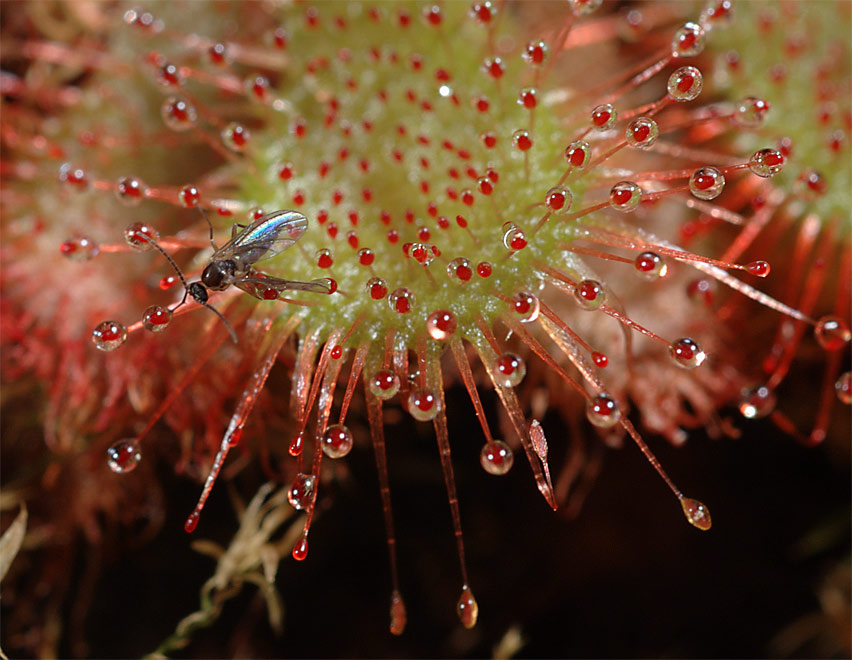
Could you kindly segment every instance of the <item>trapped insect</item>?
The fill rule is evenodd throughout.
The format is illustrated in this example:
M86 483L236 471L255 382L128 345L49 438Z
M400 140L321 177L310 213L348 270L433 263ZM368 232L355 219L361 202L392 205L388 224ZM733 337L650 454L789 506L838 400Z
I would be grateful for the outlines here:
M189 283L171 256L150 236L143 232L136 232L135 238L152 246L164 256L174 269L184 287L184 297L176 306L168 308L155 306L147 311L142 323L154 330L164 329L174 311L184 305L189 297L216 314L226 326L234 342L238 342L236 333L225 317L216 309L208 304L209 290L224 291L233 285L261 300L275 300L285 290L297 290L328 294L333 292L330 279L320 279L309 282L280 279L254 269L255 264L270 259L295 244L304 234L308 226L308 220L303 214L290 210L282 210L264 215L247 226L236 224L232 227L231 239L219 249L213 239L213 227L204 211L198 206L210 229L210 242L214 250L198 281ZM96 345L103 350L111 350L124 342L128 331L120 324L108 320L94 330L93 339Z

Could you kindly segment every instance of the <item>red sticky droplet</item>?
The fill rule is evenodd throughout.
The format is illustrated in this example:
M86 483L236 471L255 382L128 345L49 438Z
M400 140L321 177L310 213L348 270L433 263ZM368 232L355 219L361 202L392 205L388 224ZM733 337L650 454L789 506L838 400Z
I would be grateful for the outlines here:
M304 434L300 433L295 435L288 448L288 452L291 456L295 457L300 455L302 451L303 447Z
M766 277L770 272L770 264L765 261L755 261L746 265L747 271L753 275L760 277Z
M323 253L318 257L317 262L318 267L326 269L331 267L333 264L333 259L330 254Z
M600 368L605 368L608 364L608 358L605 354L597 352L592 352L592 358L596 365Z
M362 248L358 253L359 263L364 266L370 266L374 261L375 255L371 249L367 248Z
M382 299L386 296L388 291L387 286L383 282L379 281L380 282L374 282L370 287L370 294L372 298L377 300Z
M178 278L174 275L170 275L162 278L159 283L159 287L163 290L167 290L173 286L178 282Z
M199 512L195 511L189 515L184 524L184 528L186 533L192 533L196 528L199 521Z
M488 262L480 262L477 266L477 274L481 277L486 278L490 276L492 272L492 265Z
M292 557L297 561L303 561L306 559L308 552L308 545L307 536L303 534L293 547L292 553Z
M343 353L343 349L340 345L336 345L331 349L330 354L331 358L336 360L341 358Z
M486 177L483 177L478 180L477 185L479 192L485 195L489 195L493 192L494 186L490 179Z

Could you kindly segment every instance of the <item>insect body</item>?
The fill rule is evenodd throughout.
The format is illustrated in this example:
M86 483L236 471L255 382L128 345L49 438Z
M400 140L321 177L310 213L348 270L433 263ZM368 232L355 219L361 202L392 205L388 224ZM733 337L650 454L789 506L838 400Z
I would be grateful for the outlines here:
M294 244L306 231L308 223L307 218L298 212L288 210L274 212L261 217L237 233L238 224L233 227L231 239L223 246L215 251L201 275L201 281L189 284L187 291L198 303L205 304L208 298L207 289L222 291L233 285L261 299L270 298L270 292L280 293L285 290L300 290L327 294L332 291L326 279L309 282L286 280L272 277L254 270L254 264L271 258Z
M321 279L308 282L280 279L255 270L255 264L273 257L291 246L302 237L308 226L308 219L300 213L290 210L278 211L262 216L247 226L233 225L231 239L219 249L213 241L213 227L203 210L198 207L210 227L210 241L215 251L202 272L200 281L188 283L175 262L159 245L149 238L145 239L166 257L177 273L185 289L183 300L170 310L173 311L186 303L187 296L191 296L196 302L217 314L227 327L235 343L237 339L236 334L224 316L208 303L209 295L208 290L223 291L233 285L262 300L275 299L284 290L298 290L328 294L332 292L328 279Z

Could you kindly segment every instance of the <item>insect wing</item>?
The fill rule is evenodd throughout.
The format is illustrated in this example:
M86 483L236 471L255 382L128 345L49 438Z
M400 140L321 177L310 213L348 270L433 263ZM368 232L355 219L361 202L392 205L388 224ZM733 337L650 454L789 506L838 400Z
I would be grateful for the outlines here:
M211 256L211 261L230 259L238 262L244 267L271 258L291 246L302 237L308 227L308 220L303 214L289 210L271 213L260 218L244 229Z
M236 281L234 285L253 296L262 300L272 300L277 298L281 292L289 290L300 290L316 293L331 294L331 288L327 279L321 279L308 282L286 280L269 276L262 273L254 273L254 274Z

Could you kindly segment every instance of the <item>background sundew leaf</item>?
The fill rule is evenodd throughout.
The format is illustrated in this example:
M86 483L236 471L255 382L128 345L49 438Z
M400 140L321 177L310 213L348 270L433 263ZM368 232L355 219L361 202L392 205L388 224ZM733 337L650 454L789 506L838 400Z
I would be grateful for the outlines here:
M28 516L26 506L22 504L19 512L12 523L0 537L0 582L5 577L11 565L18 553L20 549L26 534L27 522Z

